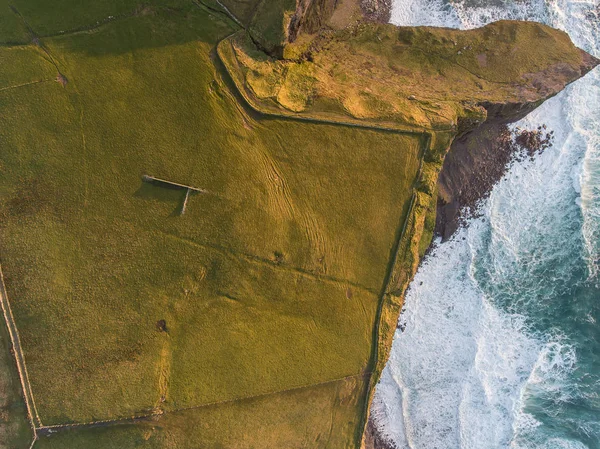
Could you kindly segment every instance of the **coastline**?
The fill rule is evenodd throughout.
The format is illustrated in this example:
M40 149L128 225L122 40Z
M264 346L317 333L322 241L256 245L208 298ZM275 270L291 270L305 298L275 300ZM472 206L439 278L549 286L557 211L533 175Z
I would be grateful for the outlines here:
M442 242L448 240L466 220L478 214L477 210L480 203L488 197L494 187L504 176L514 161L526 158L533 158L551 145L554 131L543 126L534 130L511 129L505 122L486 123L472 131L454 140L442 168L438 183L439 192L437 207L435 235L442 238Z
M547 77L549 81L535 84L535 96L523 95L517 99L513 98L479 101L474 104L485 113L483 124L479 116L460 116L451 129L432 129L433 143L426 145L425 168L417 178L414 201L398 243L394 248L388 277L384 283L374 338L375 343L371 366L371 377L367 388L364 411L358 426L362 434L362 447L369 449L394 449L379 434L370 416L371 401L381 373L386 364L404 299L404 293L431 243L434 234L448 238L481 200L488 196L495 184L503 177L511 162L520 151L532 157L550 140L549 133L524 131L513 135L506 125L521 119L568 84L588 71L598 62L592 58L582 58L582 63L567 73L561 65L549 65L530 77ZM218 44L217 53L238 92L252 109L259 113L312 121L326 121L338 124L359 124L348 118L342 119L329 111L325 114L319 110L288 111L275 101L259 98L246 84L241 64L228 37ZM421 133L426 134L427 127L419 126ZM388 132L396 127L385 124ZM571 80L563 79L568 73ZM433 223L429 229L430 216ZM291 64L302 64L296 60ZM372 121L362 120L370 125ZM466 101L460 104L471 105ZM381 15L379 21L386 17Z
M511 132L506 122L491 122L482 125L454 139L446 156L438 180L438 191L434 237L430 242L424 254L419 261L419 266L425 261L434 245L435 237L441 238L443 243L451 237L469 218L476 216L478 204L489 196L493 188L503 177L509 169L511 164L522 157L532 157L546 148L546 135L551 135L550 129L546 133L531 131ZM363 439L363 449L398 449L394 443L385 438L375 423L370 413ZM525 146L518 145L518 136L534 134L535 138Z
M543 125L536 129L531 130L508 127L512 123L517 122L527 114L518 115L512 120L492 118L481 125L460 135L454 139L445 157L437 182L438 190L434 236L419 262L419 266L424 262L435 245L434 241L436 237L441 239L442 244L471 218L478 216L478 209L482 201L488 198L496 184L505 176L513 163L529 158L533 159L552 144L554 131ZM363 449L398 449L394 443L385 438L370 415L365 430Z

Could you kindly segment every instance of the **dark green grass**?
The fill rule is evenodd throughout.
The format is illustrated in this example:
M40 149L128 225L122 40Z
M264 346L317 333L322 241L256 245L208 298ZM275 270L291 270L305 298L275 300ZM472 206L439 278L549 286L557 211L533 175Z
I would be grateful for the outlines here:
M237 19L241 21L244 26L248 26L252 18L255 14L258 6L262 0L223 0L221 3L229 9L231 13L235 15Z
M7 0L0 0L0 45L23 44L31 41L31 36L23 22L14 12L10 7L11 3Z
M151 0L147 1L131 0L113 0L91 1L56 0L51 2L40 0L12 0L10 4L23 16L31 29L40 37L72 32L78 30L92 29L108 21L125 17L154 15L158 11L170 8L174 10L188 7L192 2L185 0Z

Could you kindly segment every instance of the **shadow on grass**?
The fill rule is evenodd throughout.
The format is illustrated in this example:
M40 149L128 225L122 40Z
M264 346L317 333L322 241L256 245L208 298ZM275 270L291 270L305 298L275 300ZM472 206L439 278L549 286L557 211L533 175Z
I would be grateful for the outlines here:
M173 211L168 215L171 217L175 217L180 216L186 196L187 189L165 183L157 182L150 182L142 181L140 186L133 196L145 200L150 200L160 202L173 207Z
M216 6L214 10L200 3L191 3L171 7L154 5L125 14L89 26L60 33L45 35L46 38L59 40L66 50L95 57L113 54L133 53L137 50L181 45L194 41L199 41L214 45L224 37L236 30L237 26Z

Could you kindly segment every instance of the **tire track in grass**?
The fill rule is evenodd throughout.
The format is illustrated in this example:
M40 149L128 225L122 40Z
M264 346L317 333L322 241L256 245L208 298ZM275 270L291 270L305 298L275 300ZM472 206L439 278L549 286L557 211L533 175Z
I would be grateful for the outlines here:
M167 400L171 370L171 366L172 352L170 338L165 328L164 332L165 332L164 336L165 340L162 347L158 367L158 388L159 396L157 401L155 404L154 409L157 414L161 414L165 412L162 408L162 404Z

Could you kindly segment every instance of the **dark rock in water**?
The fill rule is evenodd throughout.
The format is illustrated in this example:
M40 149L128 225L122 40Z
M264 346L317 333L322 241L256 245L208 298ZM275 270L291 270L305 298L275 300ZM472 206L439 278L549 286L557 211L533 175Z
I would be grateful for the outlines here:
M363 448L366 449L398 449L396 445L390 441L384 438L379 431L371 418L370 417L365 431L364 445Z
M554 132L547 129L545 125L533 130L524 130L517 128L513 131L505 124L492 122L483 125L455 140L444 162L438 183L439 193L436 223L436 234L446 240L454 234L463 220L474 216L480 202L488 197L494 186L504 176L512 161L520 161L526 158L532 159L552 144Z
M391 14L392 0L361 0L361 8L364 15L366 19L377 22L382 23L389 23L391 18Z

